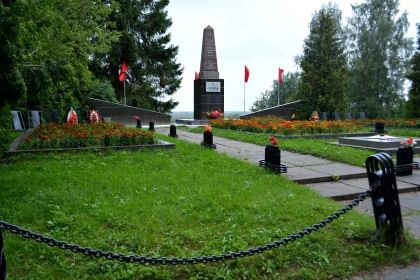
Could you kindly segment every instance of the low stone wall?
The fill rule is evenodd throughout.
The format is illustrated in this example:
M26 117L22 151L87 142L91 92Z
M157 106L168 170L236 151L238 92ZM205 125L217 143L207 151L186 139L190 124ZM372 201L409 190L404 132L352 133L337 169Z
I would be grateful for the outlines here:
M120 104L112 102L92 98L88 98L90 105L94 107L105 121L112 121L127 124L125 125L136 126L136 121L134 116L138 116L141 118L142 126L148 126L149 122L153 122L156 124L170 124L171 115L166 114L162 113L144 109Z

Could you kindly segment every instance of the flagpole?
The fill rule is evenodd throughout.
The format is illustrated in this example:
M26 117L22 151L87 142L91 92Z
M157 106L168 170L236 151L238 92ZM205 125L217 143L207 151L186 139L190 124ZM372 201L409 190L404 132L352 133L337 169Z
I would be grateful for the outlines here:
M245 84L246 84L244 81L244 114L245 112Z
M279 105L279 89L280 85L278 81L278 83L278 107Z
M126 107L126 80L124 76L124 104Z

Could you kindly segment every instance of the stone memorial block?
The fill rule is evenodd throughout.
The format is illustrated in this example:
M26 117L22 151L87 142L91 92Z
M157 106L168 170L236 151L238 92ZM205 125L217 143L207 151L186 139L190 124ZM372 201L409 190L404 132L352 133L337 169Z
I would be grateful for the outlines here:
M207 118L207 113L216 110L222 113L224 112L224 80L219 78L214 31L211 26L207 26L203 32L202 51L199 78L194 81L194 119L198 120Z

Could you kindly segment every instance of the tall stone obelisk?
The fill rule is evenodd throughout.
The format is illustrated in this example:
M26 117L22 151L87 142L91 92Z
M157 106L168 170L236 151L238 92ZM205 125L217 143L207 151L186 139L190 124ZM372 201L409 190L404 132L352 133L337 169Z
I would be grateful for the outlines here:
M199 78L194 81L194 119L207 119L207 113L216 110L222 113L224 112L224 80L219 78L214 31L211 26L207 26L203 31L203 35L201 59Z

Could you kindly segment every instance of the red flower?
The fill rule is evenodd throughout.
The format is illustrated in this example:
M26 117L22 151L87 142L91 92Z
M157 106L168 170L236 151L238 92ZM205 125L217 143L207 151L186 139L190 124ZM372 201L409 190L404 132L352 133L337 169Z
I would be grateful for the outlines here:
M278 145L278 141L275 137L275 135L274 137L273 135L269 137L269 139L271 142L273 146L277 146Z
M212 132L212 127L210 125L206 124L205 126L204 124L204 131L207 132Z

